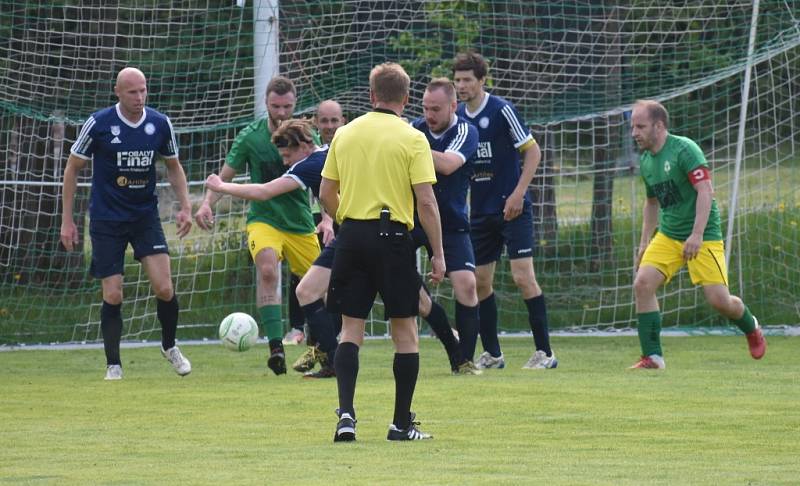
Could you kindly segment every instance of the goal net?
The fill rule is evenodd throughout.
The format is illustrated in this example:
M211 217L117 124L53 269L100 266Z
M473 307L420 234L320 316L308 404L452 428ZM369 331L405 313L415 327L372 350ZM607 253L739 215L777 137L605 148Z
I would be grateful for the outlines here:
M639 238L644 190L638 175L638 155L630 137L629 114L634 100L648 97L663 102L671 114L671 132L697 140L711 164L729 257L730 286L766 325L792 325L800 322L800 237L800 134L800 0L666 2L644 1L575 2L445 1L251 1L241 2L122 0L106 4L7 0L0 9L0 344L99 340L100 283L87 276L91 250L86 223L91 166L81 173L75 215L83 236L78 251L67 253L59 245L61 179L69 148L89 113L114 103L113 76L124 66L138 66L148 77L149 105L169 115L179 136L180 156L190 181L192 201L199 202L205 177L220 166L236 133L263 111L263 89L269 77L279 72L296 81L299 98L296 113L310 116L319 100L337 98L351 119L369 109L368 72L377 62L401 61L412 77L411 99L406 116L421 116L421 96L430 75L448 75L452 57L465 48L475 48L492 62L488 89L514 102L543 148L543 161L530 190L535 203L535 271L548 300L551 328L589 331L635 327L632 287L633 261ZM175 204L170 187L159 187L161 215L170 246L174 281L181 303L179 338L211 337L222 316L238 310L255 314L253 269L244 241L245 204L224 197L217 206L216 229L208 234L196 228L182 241L174 237ZM727 330L683 271L659 294L666 326ZM126 260L123 309L125 339L155 339L160 332L151 291L140 266L128 255ZM495 286L503 331L528 330L525 308L511 278L507 260L500 261ZM369 328L374 335L387 332L379 306ZM452 304L452 292L446 283L434 291L444 303Z

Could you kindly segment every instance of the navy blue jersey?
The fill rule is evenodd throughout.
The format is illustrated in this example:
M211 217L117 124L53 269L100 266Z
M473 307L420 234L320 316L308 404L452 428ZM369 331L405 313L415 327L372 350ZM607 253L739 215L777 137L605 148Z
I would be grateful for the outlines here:
M467 193L469 188L473 167L472 163L478 147L478 132L474 125L461 118L455 116L450 126L442 133L437 135L432 134L424 118L420 118L412 122L412 126L424 133L432 150L453 153L459 156L465 162L460 168L448 175L436 173L437 181L433 188L437 200L443 232L469 232L469 220L467 206Z
M282 177L288 177L298 182L303 190L310 189L315 197L319 199L319 190L322 177L321 172L326 160L328 151L327 146L317 150L306 158L294 164Z
M83 159L93 159L92 188L90 202L91 219L107 221L135 221L147 216L157 213L156 178L155 162L158 157L173 158L178 156L178 149L173 129L168 117L146 106L142 118L134 124L123 117L119 110L119 104L96 112L87 119L71 150L72 154Z
M513 105L504 98L486 93L481 105L475 113L468 112L465 103L460 103L456 113L471 123L477 128L479 135L479 145L474 163L474 172L471 185L471 214L484 215L502 213L507 198L514 190L520 178L522 164L520 148L535 142L527 126ZM530 200L526 191L524 205L529 206Z

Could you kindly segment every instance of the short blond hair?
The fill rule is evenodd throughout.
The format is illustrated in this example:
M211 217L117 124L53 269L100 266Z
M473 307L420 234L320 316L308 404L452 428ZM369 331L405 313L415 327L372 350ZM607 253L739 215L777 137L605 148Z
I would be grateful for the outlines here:
M432 92L436 90L443 90L448 98L452 101L456 101L456 91L452 81L448 78L444 77L439 77L431 80L426 87L426 91Z
M409 93L410 78L400 64L388 62L374 67L371 72L369 78L370 89L374 96L376 101L392 103L403 103Z

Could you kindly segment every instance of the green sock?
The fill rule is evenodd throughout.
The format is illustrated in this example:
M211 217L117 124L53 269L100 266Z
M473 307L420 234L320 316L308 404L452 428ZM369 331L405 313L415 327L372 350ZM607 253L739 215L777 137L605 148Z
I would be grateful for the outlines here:
M743 332L747 334L755 330L755 320L748 307L745 304L743 315L738 319L731 319L730 322L739 328Z
M259 312L261 317L261 322L264 333L268 340L278 339L282 339L283 335L283 328L281 316L281 305L267 305L259 308Z
M640 313L637 315L638 321L638 335L643 356L649 356L654 354L659 356L663 356L660 342L661 320L661 315L659 311L652 311L654 312Z

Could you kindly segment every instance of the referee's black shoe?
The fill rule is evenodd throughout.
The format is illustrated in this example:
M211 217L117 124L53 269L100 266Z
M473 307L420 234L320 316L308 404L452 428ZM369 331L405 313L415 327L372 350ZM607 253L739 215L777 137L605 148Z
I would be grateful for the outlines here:
M355 434L356 420L347 412L341 412L337 409L336 411L339 418L336 429L333 441L336 442L351 442L356 440Z
M277 375L286 374L287 372L285 357L285 353L282 345L278 345L271 348L271 353L268 359L267 363L269 368Z
M408 441L433 439L433 436L422 431L417 428L420 424L419 422L415 421L416 416L414 412L410 412L410 420L408 428L404 429L399 429L393 424L389 425L389 430L387 436L387 441Z

